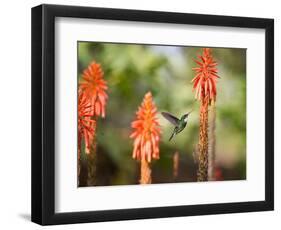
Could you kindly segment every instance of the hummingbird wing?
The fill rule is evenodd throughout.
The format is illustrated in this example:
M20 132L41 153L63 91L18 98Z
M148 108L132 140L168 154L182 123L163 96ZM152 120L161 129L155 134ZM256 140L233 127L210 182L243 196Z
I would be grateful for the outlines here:
M171 114L167 112L161 112L162 116L166 119L171 123L176 126L179 124L179 119Z

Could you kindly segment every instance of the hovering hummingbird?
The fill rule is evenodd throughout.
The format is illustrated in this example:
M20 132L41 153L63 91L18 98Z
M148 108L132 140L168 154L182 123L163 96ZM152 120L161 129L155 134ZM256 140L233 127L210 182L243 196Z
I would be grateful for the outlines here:
M169 141L171 141L173 137L182 131L183 131L187 124L187 120L189 115L192 111L189 112L189 113L182 115L180 119L179 119L173 115L167 112L161 112L162 116L175 126L172 134L170 138L169 137Z

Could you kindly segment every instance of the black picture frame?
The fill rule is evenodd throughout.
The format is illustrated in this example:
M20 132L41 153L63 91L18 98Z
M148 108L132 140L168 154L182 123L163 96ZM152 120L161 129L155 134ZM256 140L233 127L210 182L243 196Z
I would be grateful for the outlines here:
M274 210L274 204L274 19L269 19L225 16L147 11L101 8L54 5L42 5L32 8L32 211L32 221L42 225L65 224L90 222L154 218L230 213ZM55 22L55 17L87 18L92 19L119 20L145 22L202 25L265 29L265 97L265 144L265 201L195 205L164 207L97 211L62 213L55 213L55 90Z

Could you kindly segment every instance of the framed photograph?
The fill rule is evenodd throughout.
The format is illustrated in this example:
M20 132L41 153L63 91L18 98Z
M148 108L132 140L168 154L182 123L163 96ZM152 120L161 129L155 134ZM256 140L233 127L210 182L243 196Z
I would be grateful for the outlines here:
M32 221L42 225L185 216L274 210L274 20L269 19L116 9L50 5L40 5L32 9Z

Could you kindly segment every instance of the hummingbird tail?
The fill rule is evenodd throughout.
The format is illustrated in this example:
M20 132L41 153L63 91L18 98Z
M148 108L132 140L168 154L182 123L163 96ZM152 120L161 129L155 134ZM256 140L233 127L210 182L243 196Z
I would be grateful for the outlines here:
M176 133L172 133L171 138L170 136L169 141L171 141L175 134Z

